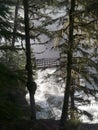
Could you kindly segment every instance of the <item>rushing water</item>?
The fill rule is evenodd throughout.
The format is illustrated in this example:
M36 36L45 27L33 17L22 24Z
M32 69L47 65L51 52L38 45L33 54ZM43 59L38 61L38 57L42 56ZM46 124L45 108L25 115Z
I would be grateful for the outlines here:
M61 115L61 112L63 101L64 86L61 86L60 83L55 83L55 79L52 77L54 76L47 78L49 74L50 74L54 73L55 69L56 68L50 68L52 69L48 69L41 71L43 70L39 70L37 71L38 77L37 81L36 79L37 85L38 87L37 88L36 95L35 93L35 98L37 106L37 118L50 118L59 119ZM91 122L87 117L83 115L79 118L84 122L94 123L98 123L98 102L94 100L94 97L88 97L83 95L85 99L86 98L89 98L91 102L91 103L87 105L79 106L79 109L84 110L86 110L92 114L93 114L93 119ZM26 98L28 102L29 100L28 101L29 97L29 96L27 93Z

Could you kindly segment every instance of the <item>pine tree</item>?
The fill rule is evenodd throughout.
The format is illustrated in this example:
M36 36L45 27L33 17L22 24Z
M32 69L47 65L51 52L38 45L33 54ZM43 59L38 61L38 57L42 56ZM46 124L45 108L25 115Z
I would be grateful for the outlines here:
M0 3L0 39L5 38L9 39L10 38L9 31L11 28L10 23L8 18L10 17L8 16L10 12L9 9L9 7L5 4L1 2Z
M68 118L68 108L69 104L68 106L69 102L70 91L72 79L71 75L72 67L72 62L73 48L73 41L74 43L73 33L74 29L73 31L74 27L74 16L75 4L75 0L72 0L71 2L69 16L69 34L68 38L69 40L68 44L67 57L67 75L66 79L67 77L66 82L66 89L64 95L64 102L63 106L62 113L60 121L60 125L61 129L60 127L61 130L63 126L64 129L64 124L65 124Z
M36 83L34 81L33 76L32 78L33 74L32 69L31 56L31 52L30 39L29 24L29 17L28 16L29 14L28 9L29 11L28 1L26 0L23 1L24 9L24 16L25 30L25 34L26 48L26 62L27 76L27 87L30 95L30 99L31 111L31 120L35 121L36 119L36 114L35 105L35 101L34 96L36 88Z
M82 98L84 97L79 98L78 96L74 96L74 92L78 91L81 94L80 92L82 92L88 95L88 94L92 95L96 97L95 93L98 91L96 89L98 76L95 74L93 74L98 72L98 70L96 64L97 59L96 58L98 52L96 51L95 53L95 51L97 47L96 41L97 43L97 38L95 38L95 37L97 33L95 33L97 28L96 29L97 25L96 22L97 19L87 13L89 9L86 1L82 1L77 0L75 5L74 20L74 27L73 25L74 31L73 35L74 43L73 47L72 66L72 70L71 74L72 78L71 84L70 95L70 102L72 103L69 103L70 107L70 109L68 113L69 115L68 119L71 118L75 116L74 113L75 112L83 113L90 116L91 118L90 114L80 110L77 107L76 102L82 102L79 104L83 105L82 104L90 103L90 101L85 99ZM62 77L65 82L65 84L67 83L66 78L66 73L67 69L66 68L67 64L66 63L68 58L66 54L67 54L69 43L69 39L68 35L69 35L68 29L70 28L70 25L68 17L69 13L70 2L66 1L63 1L68 4L67 5L67 7L65 3L66 9L66 14L61 17L60 17L57 19L62 26L63 27L55 31L54 32L54 33L56 37L56 42L55 44L60 47L61 53L61 68L60 68L63 73ZM82 78L85 82L85 86L80 85L80 81ZM60 5L63 11L63 7L62 2L60 2L59 7L60 9ZM95 71L90 72L91 68L93 68ZM72 87L74 86L75 88ZM65 71L65 75L64 73Z

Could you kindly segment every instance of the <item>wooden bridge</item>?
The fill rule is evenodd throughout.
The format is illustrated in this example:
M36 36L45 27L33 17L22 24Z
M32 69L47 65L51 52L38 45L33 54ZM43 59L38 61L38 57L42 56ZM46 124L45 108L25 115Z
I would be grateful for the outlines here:
M43 68L49 68L56 67L60 65L60 63L59 59L55 58L44 58L42 59L36 59L36 64L38 69Z
M41 59L36 59L35 62L37 62L33 65L34 67L36 63L37 69L39 69L44 68L42 69L47 68L49 68L56 67L60 65L60 60L56 58L43 58ZM18 62L14 62L14 64L12 61L12 63L2 59L0 59L0 62L4 63L6 65L10 67L8 68L14 68L15 69L16 67L16 70L19 64L19 60Z

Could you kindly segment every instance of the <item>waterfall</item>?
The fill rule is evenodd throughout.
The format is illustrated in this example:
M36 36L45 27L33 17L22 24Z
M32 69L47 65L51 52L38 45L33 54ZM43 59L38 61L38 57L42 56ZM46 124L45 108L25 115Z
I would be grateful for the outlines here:
M36 80L37 86L38 84L37 90L35 96L37 112L37 118L40 119L40 118L49 119L49 118L58 119L56 120L60 119L62 106L63 105L64 87L65 86L61 86L60 83L56 83L55 80L54 76L48 77L49 74L53 74L55 72L55 68L47 68L49 69L41 70L42 69L37 70L37 75L38 75ZM93 114L93 119L91 122L86 116L82 115L80 118L80 120L84 122L94 123L98 123L98 108L97 110L98 105L98 101L95 101L94 97L90 96L88 97L85 95L82 96L86 99L88 99L89 98L91 102L90 104L81 106L80 104L79 109L84 110L86 110L92 114ZM26 96L27 101L30 101L28 100L29 98L28 93Z

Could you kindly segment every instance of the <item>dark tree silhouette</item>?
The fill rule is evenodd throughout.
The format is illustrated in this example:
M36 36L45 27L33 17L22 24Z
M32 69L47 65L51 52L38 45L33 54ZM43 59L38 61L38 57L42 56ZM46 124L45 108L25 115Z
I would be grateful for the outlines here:
M31 56L31 52L30 41L29 26L29 20L28 13L29 15L28 7L29 9L28 0L23 0L24 10L24 15L25 29L25 34L26 48L26 62L27 76L27 87L29 92L30 98L31 112L31 120L35 121L36 119L36 114L35 105L35 101L34 96L36 88L36 83L35 83L32 75L33 75L32 67Z
M73 35L74 21L74 16L75 4L75 0L71 0L71 5L69 6L71 6L69 14L69 25L70 23L69 28L69 35L68 39L69 39L68 45L67 58L67 76L66 83L66 87L64 95L64 102L62 110L62 113L60 121L60 130L62 130L64 128L64 124L65 124L68 118L68 110L69 102L70 92L71 84L72 80L71 82L72 78L71 74L72 68L72 61L73 47L74 36Z

